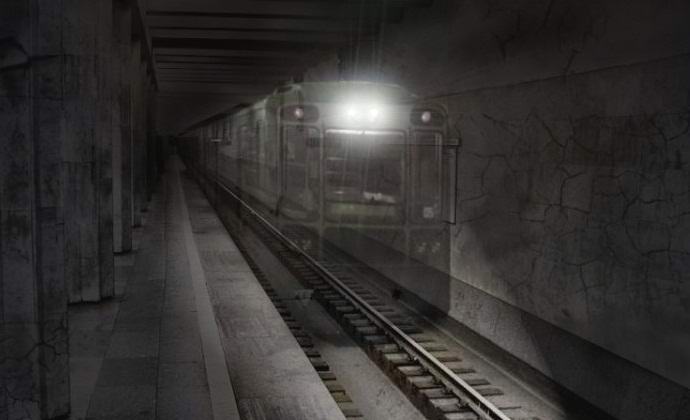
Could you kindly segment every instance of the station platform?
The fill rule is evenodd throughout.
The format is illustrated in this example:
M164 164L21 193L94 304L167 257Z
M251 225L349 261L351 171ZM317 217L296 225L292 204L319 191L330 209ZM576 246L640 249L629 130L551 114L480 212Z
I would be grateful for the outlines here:
M184 174L184 167L177 158L171 158L150 205L143 226L135 230L135 251L116 257L117 298L97 304L81 304L71 308L69 321L72 419L343 419L343 414L261 286L197 185Z

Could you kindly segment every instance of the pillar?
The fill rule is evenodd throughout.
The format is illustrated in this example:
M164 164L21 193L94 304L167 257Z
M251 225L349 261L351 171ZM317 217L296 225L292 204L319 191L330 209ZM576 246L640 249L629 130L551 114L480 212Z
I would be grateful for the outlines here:
M152 197L159 172L158 147L158 142L155 129L155 87L153 82L152 69L147 75L147 88L146 92L147 98L147 111L146 136L148 145L147 160L147 201L149 201Z
M69 371L67 317L67 295L64 276L65 263L63 226L65 212L63 195L64 179L61 150L67 141L67 122L63 113L63 102L69 86L72 62L66 59L61 42L67 28L62 25L64 3L48 0L4 0L0 12L0 93L0 381L0 418L55 418L69 413Z
M112 145L115 134L113 129L115 90L114 73L113 69L115 56L113 52L115 44L113 36L113 0L91 0L98 4L97 49L97 113L95 147L95 160L96 170L95 175L98 223L98 257L100 294L99 298L114 297L113 212L113 149Z
M114 24L113 28L115 43L114 49L116 58L113 64L116 96L114 103L114 109L113 122L115 134L113 140L113 194L114 250L117 253L132 251L133 200L132 177L132 106L130 74L131 63L132 13L131 8L128 3L120 0L114 0Z
M145 88L145 67L142 62L142 49L141 40L135 38L132 43L130 67L130 76L132 83L132 137L133 209L133 222L134 226L140 226L142 222L142 215L146 208L146 190L145 183L146 173L145 169L146 155L145 126L146 118L146 111L144 90Z
M76 0L64 3L63 18L63 40L65 71L64 104L64 123L65 141L63 145L63 175L65 254L65 272L70 302L99 301L102 296L112 295L112 279L114 267L112 252L112 212L111 137L109 78L112 18L111 0Z

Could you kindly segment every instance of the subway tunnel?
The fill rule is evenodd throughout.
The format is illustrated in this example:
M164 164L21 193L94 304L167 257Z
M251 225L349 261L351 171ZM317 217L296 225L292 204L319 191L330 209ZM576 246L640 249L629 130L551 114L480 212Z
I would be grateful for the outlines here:
M690 420L690 4L683 0L234 0L0 0L0 419L337 419Z

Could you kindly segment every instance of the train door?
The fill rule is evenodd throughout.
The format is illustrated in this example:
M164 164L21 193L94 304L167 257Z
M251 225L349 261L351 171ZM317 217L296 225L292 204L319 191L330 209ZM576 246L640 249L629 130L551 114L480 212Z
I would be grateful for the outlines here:
M245 122L240 125L238 136L240 141L241 151L241 158L242 164L241 166L242 188L256 199L257 191L259 184L258 157L259 151L259 146L254 135L255 133L253 128Z
M307 221L313 221L318 218L319 184L320 161L319 157L320 149L320 139L319 130L314 127L291 125L284 125L281 131L281 155L282 161L281 194L278 204L278 209L281 215L288 219Z
M410 179L410 194L409 219L412 224L420 224L425 225L439 223L442 216L442 194L443 190L442 167L442 136L440 132L430 131L416 131L413 136L410 153L411 168Z
M445 216L443 195L445 187L443 156L443 134L439 131L423 130L416 130L413 135L410 147L410 172L408 218L409 228L409 246L408 255L416 260L440 269L444 268L446 260L446 233L448 229L444 221Z

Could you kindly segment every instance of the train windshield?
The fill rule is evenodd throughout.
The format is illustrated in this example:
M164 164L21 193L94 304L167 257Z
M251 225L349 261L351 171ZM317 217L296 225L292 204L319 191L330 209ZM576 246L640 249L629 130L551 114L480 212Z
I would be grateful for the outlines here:
M328 130L324 141L325 176L326 180L324 195L326 203L326 215L328 219L346 222L371 221L397 223L402 219L403 178L405 139L403 132L377 132L346 130Z

